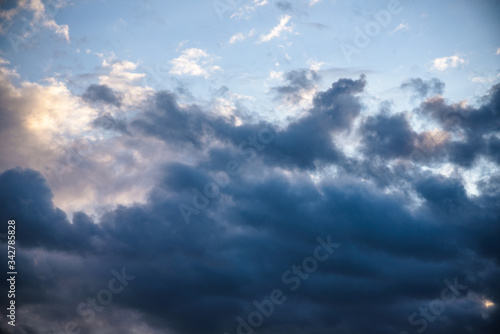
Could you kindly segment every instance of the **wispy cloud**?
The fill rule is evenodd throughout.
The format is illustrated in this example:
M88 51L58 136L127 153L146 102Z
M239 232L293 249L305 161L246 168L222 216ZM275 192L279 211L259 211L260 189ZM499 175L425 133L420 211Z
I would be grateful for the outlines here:
M241 33L237 33L235 34L230 38L229 43L229 44L233 44L239 41L241 41L245 40L245 36Z
M396 32L404 29L408 29L409 27L409 26L403 23L400 23L395 29L391 31L391 35L392 34Z
M253 5L248 5L240 7L240 8L233 13L230 17L234 19L234 18L238 19L243 18L249 18L251 13L255 11L257 9L256 8L264 6L269 4L270 3L266 0L254 0L252 4Z
M282 15L280 19L280 20L279 24L272 29L269 34L261 36L259 42L268 42L273 39L275 38L279 38L283 32L293 32L293 27L291 26L287 26L288 22L292 19L290 15Z
M233 44L237 42L243 41L246 39L255 35L255 29L253 29L246 35L242 33L237 33L232 36L229 41L229 44Z

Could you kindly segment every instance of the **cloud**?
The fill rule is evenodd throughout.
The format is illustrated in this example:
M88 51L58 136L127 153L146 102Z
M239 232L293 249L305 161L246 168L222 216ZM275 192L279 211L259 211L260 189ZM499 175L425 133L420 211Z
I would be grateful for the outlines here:
M265 35L261 35L259 41L260 43L264 42L268 42L272 40L272 39L279 38L283 33L288 32L293 32L293 26L287 26L288 22L290 21L291 17L290 15L281 15L279 24L270 31L269 34Z
M0 125L0 139L5 145L0 146L0 169L4 170L17 167L26 168L33 168L41 172L48 181L54 195L54 202L67 213L82 210L91 213L95 213L108 205L112 207L120 203L142 202L143 197L152 185L152 176L156 167L149 165L153 159L166 159L157 153L162 148L145 138L141 140L132 140L128 127L127 112L133 100L129 97L138 94L134 108L140 108L141 101L147 97L148 89L138 88L133 84L136 77L121 65L107 66L99 70L102 79L111 86L107 86L122 97L120 111L115 106L105 103L87 103L82 97L72 93L64 83L51 78L39 83L34 83L23 81L18 82L16 72L6 69L4 61L0 69L0 114L3 121ZM113 74L101 73L107 70ZM149 170L149 174L144 174L144 170Z
M283 11L289 11L293 9L292 3L291 3L287 1L277 1L275 4L277 8L278 8Z
M102 68L106 73L101 75L98 77L100 85L108 87L113 90L113 94L118 94L120 97L120 103L125 106L133 106L138 104L153 94L152 88L145 86L139 81L147 76L145 73L136 73L137 64L130 61L119 61L114 58L114 53L109 57L105 57L101 54L102 62Z
M463 65L467 63L467 61L459 56L458 55L454 55L454 56L447 57L437 58L432 61L432 64L431 69L433 70L440 71L444 71L449 68L455 68L461 65Z
M238 34L234 34L231 38L230 37L229 44L233 44L239 41L243 41L245 38L245 36L241 33L236 33Z
M251 15L257 8L265 6L269 4L270 3L266 0L253 0L252 4L250 5L238 6L240 7L235 8L236 10L230 17L234 19L239 19L243 18L248 19Z
M312 70L294 70L284 74L283 76L285 81L287 81L286 85L271 88L272 91L287 104L297 104L304 100L308 95L312 96L316 89L316 84L320 79L318 74ZM275 72L274 77L280 77ZM272 72L270 76L274 76Z
M182 107L177 104L176 97L172 92L157 92L150 110L146 111L143 115L132 121L131 125L141 131L146 135L158 137L170 144L176 144L189 143L199 147L209 128L211 120L202 111L195 107Z
M111 329L124 333L238 333L238 316L245 319L277 288L287 297L256 331L272 333L392 332L418 330L407 319L415 311L420 321L419 309L440 298L447 281L467 286L445 310L446 324L428 322L427 334L456 333L468 325L475 332L495 333L500 313L497 307L484 308L484 298L498 305L500 294L495 287L500 273L499 216L500 181L493 167L478 174L477 195L469 196L463 164L470 152L498 167L500 141L497 137L500 86L494 86L476 107L450 102L439 96L429 98L416 107L412 116L432 123L435 129L418 132L406 114L386 107L373 111L365 103L369 83L366 77L341 78L314 94L310 108L280 124L239 114L240 124L206 104L188 103L171 91L154 91L140 100L122 101L119 109L114 103L142 77L133 63L113 61L99 69L102 80L87 89L89 103L67 91L58 81L12 84L16 73L0 66L1 159L0 184L0 220L16 219L17 266L24 269L16 301L20 332L34 333L61 332L66 324L74 320L82 331L94 333ZM95 139L92 152L67 181L71 186L62 191L36 159L49 159L43 150L54 144L56 152L66 145L44 138L55 124L72 129L71 121ZM316 78L309 69L284 72L285 83L275 91L286 96L314 86ZM114 269L136 277L107 305L101 305ZM317 237L342 245L311 273L306 267L318 246ZM60 100L70 102L67 117L33 124L44 127L39 140L37 127L28 126L34 112L49 116ZM207 204L186 225L178 205L182 203L192 206L194 198L211 191ZM420 95L441 88L440 82L415 80L405 82ZM241 170L222 183L220 176L230 161L240 164ZM338 139L351 135L360 143L352 152L345 149ZM64 211L57 196L65 195L82 210ZM410 152L425 147L430 159L414 160ZM90 213L85 203L106 202L97 215ZM95 298L94 319L89 322L87 298ZM272 141L261 143L262 128L272 134ZM227 86L212 95L229 99ZM439 167L451 165L452 172L444 176ZM87 190L93 183L101 185L95 192ZM12 160L15 149L22 159ZM282 279L289 269L291 280ZM1 322L0 331L6 331L6 323ZM115 132L105 128L110 121ZM7 294L3 284L0 293Z
M114 328L126 327L131 316L146 328L187 333L236 332L238 316L246 317L254 308L253 301L261 302L275 288L282 290L288 299L268 319L263 329L279 326L284 321L295 324L314 323L319 333L328 333L342 325L362 332L374 327L408 329L408 314L418 309L423 301L439 298L446 279L467 286L447 315L453 322L451 332L472 321L480 323L485 332L493 333L496 308L486 320L467 296L471 292L487 296L496 302L499 294L488 289L500 271L493 260L499 254L493 252L496 238L485 231L499 231L493 224L498 215L484 197L472 200L467 197L460 179L424 176L415 180L415 189L424 202L424 207L414 213L401 206L398 198L356 183L337 185L324 180L318 187L304 177L289 179L276 173L256 178L244 177L226 187L223 192L235 202L215 201L208 210L211 214L187 226L177 212L177 201L188 199L191 188L201 186L210 180L210 168L172 163L164 169L165 176L145 205L122 206L106 213L98 224L83 213L75 214L72 225L51 202L50 191L38 173L28 170L10 170L0 175L2 205L9 205L9 211L38 233L29 235L20 230L18 247L23 249L17 260L24 269L25 283L17 298L27 325L41 322L40 318L53 320L45 328L54 330L70 321L77 321L83 329L94 332L105 325ZM126 263L125 274L136 276L103 312L95 312L95 320L87 322L75 310L89 296L95 296L111 278L110 269L120 270L120 263ZM315 250L317 236L326 239L328 235L342 246L302 282L295 292L291 290L292 285L282 280L283 273L294 264L298 265ZM429 334L442 332L440 326L428 326ZM225 228L222 217L230 220L232 229ZM175 197L160 192L175 189ZM436 279L422 280L419 272ZM148 255L147 261L137 253L137 249ZM362 322L352 306L364 314ZM460 208L467 208L467 217L461 216ZM380 318L380 309L388 316ZM124 333L133 333L132 329L124 329ZM247 232L234 234L234 229ZM491 215L484 215L485 208Z
M496 55L500 55L500 48L497 48L495 55L496 53Z
M109 87L105 85L101 85L91 84L86 90L82 96L83 99L90 102L101 102L117 106L120 106L121 102L120 103L121 98Z
M70 42L69 29L68 25L58 25L53 18L60 8L66 5L66 1L62 0L49 2L51 7L47 8L48 3L44 4L41 0L20 0L16 1L12 1L10 8L0 11L0 17L6 20L0 26L0 32L5 32L12 22L14 17L18 16L23 11L30 11L33 15L32 20L30 23L30 31L36 33L37 30L42 27L51 30L66 41ZM28 38L32 36L29 32L25 32L22 38Z
M366 155L378 155L387 159L399 157L407 157L414 151L414 143L416 139L416 133L413 131L404 114L397 114L389 116L382 114L378 114L380 115L369 117L365 120L361 130L363 134L363 141Z
M221 67L212 64L215 58L209 55L204 51L200 49L195 48L192 48L181 51L182 55L176 58L171 61L172 67L169 73L179 75L203 76L207 78L213 73L217 71L221 71Z
M405 23L400 23L395 29L391 31L391 35L392 34L396 32L404 29L408 29L409 28L408 25L404 24Z
M411 78L400 85L400 88L405 89L410 89L414 91L416 97L424 98L430 95L439 95L443 94L445 83L436 78L432 78L426 81L425 81L420 78Z
M253 29L246 35L242 33L237 33L230 37L229 44L233 44L237 42L243 41L248 38L254 36L255 32L256 32L255 29Z
M318 92L314 97L312 106L304 116L291 123L283 129L276 132L272 145L262 152L262 158L270 164L282 165L302 169L315 169L317 164L342 160L342 155L335 146L331 137L332 133L349 129L361 111L361 104L355 94L362 92L365 84L364 76L357 80L341 79L325 92ZM150 102L150 106L144 114L140 115L131 122L131 126L139 131L144 135L157 138L174 147L188 147L200 149L218 142L227 143L238 146L263 128L275 129L274 125L265 122L237 125L229 119L213 113L204 112L196 106L180 106L177 102L176 97L170 92L158 92ZM307 78L306 71L289 72L287 76L291 85L276 88L280 93L291 96L312 85L311 79ZM294 138L306 136L302 143L298 144ZM313 80L318 79L313 74Z
M482 156L495 161L495 136L500 126L499 120L500 100L500 83L492 87L488 94L482 99L484 103L476 108L468 105L465 102L449 104L441 97L434 97L422 102L417 111L425 115L429 115L434 120L440 123L448 131L460 133L461 140L448 142L447 147L448 159L452 162L466 168L471 168L478 158ZM492 149L488 149L488 145L491 145Z
M321 1L322 0L310 0L309 5L309 6L313 6Z

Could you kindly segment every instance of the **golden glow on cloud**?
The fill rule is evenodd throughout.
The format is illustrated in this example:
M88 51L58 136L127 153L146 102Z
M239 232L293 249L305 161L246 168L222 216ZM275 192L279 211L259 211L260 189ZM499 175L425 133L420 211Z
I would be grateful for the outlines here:
M484 300L483 304L486 308L490 308L494 306L495 304L489 300Z

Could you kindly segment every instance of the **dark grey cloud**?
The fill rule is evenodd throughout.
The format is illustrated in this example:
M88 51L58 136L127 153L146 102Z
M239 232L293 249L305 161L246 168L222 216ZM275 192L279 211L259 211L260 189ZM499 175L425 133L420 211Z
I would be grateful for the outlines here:
M420 327L410 325L407 317L441 296L446 280L467 286L454 302L447 303L441 318L427 322L426 334L457 333L468 327L471 332L496 334L500 317L498 306L487 310L481 305L480 297L500 304L500 247L498 243L500 212L500 183L495 174L478 185L479 195L469 197L460 176L440 177L411 159L411 152L423 135L415 132L403 114L382 109L379 113L361 120L360 132L362 148L360 158L347 157L334 138L351 132L364 107L360 97L367 83L364 75L357 79L339 79L328 90L315 94L312 107L301 117L280 128L268 122L245 122L237 127L232 120L215 115L195 105L180 106L172 92L158 92L130 123L120 123L130 139L158 138L172 150L193 152L197 155L188 161L165 160L155 184L144 203L117 206L95 217L80 211L69 217L53 204L53 192L39 172L28 169L10 169L0 173L0 220L16 219L19 275L19 331L26 333L60 333L67 322L75 321L83 332L96 333L108 329L126 333L137 331L188 333L237 333L238 317L246 318L273 289L281 289L287 297L254 333L385 333L416 332ZM476 125L467 125L467 119L454 124L439 121L443 111L460 109L443 101L426 101L417 111L435 118L449 133L465 133L469 148L450 149L456 142L443 143L443 153L433 159L459 165L471 160L466 152L476 152L498 161L498 143L494 128L495 94L493 90L482 106L468 109ZM112 269L123 270L136 277L104 310L95 312L96 319L89 322L76 312L78 305L108 286ZM240 162L243 171L233 176L187 225L178 207L182 203L193 204L193 199L232 160ZM283 274L313 254L320 237L342 245L303 280L283 281ZM414 170L399 174L387 164L397 159L417 165ZM475 143L471 134L478 129L487 136ZM324 173L322 178L315 180L308 175L312 172ZM338 176L330 175L330 167L338 168ZM377 180L374 185L358 177ZM105 128L97 119L94 125ZM101 122L112 115L103 114ZM6 295L3 284L0 293Z
M148 110L131 122L131 126L135 128L145 135L157 137L170 144L190 144L199 148L202 143L203 139L211 130L209 116L204 113L201 109L194 105L182 108L178 104L174 93L163 91L156 94Z
M359 98L354 95L363 92L366 85L366 76L362 74L358 80L347 79L343 78L332 84L332 87L326 91L317 93L313 100L313 107L311 111L312 114L323 114L326 119L325 119L334 129L345 130L351 126L355 118L359 116L362 106Z
M422 113L430 116L448 129L460 128L468 132L468 134L476 134L476 135L489 133L500 129L500 83L491 88L489 92L482 100L482 104L477 108L468 105L447 103L444 99L440 97L427 100L422 103L418 109Z
M162 195L160 191L153 191L147 204L116 208L103 216L98 225L84 213L77 213L70 223L52 204L50 191L38 173L30 170L11 170L0 175L0 184L6 195L2 199L18 222L19 248L45 261L47 269L36 263L33 257L20 256L18 265L24 267L23 288L18 300L26 307L39 309L39 314L61 323L77 320L85 330L95 331L102 325L119 326L104 312L96 312L99 321L87 323L75 312L78 304L105 287L111 269L126 264L126 273L137 276L124 293L116 296L109 310L135 310L151 328L188 333L236 332L238 316L246 317L254 308L251 302L263 300L275 287L285 292L287 299L263 325L262 330L292 323L324 334L345 325L352 331L366 331L374 327L386 332L395 326L401 330L408 330L407 315L440 295L445 279L451 280L455 277L472 292L484 293L496 303L500 295L491 290L493 279L500 271L486 259L499 256L492 251L494 237L487 234L499 213L490 210L490 217L479 214L479 208L467 198L459 180L422 178L415 187L429 205L415 213L401 206L398 199L358 184L340 186L324 181L319 188L306 179L289 180L276 173L257 180L244 178L225 187L224 194L233 200L212 202L204 215L186 225L177 210L178 201L189 200L193 186L202 188L209 178L210 169L173 163L165 169L165 178L156 188L174 192L176 197ZM313 253L316 237L329 235L342 244L331 259L319 265L319 269L304 280L296 291L290 291L291 283L282 282L283 272ZM473 323L485 333L494 333L494 318L483 320L480 312L455 307L446 314L455 325L446 328L460 328L460 324ZM455 210L468 207L473 222L460 217ZM429 324L428 333L443 333L442 323ZM71 267L56 253L75 254ZM482 209L496 207L480 198ZM67 295L59 291L63 283L72 293ZM35 227L38 236L25 235ZM460 296L461 303L468 303L467 294ZM27 221L35 213L40 217L37 221ZM245 234L234 233L234 229L247 230ZM476 255L465 261L470 252ZM24 207L12 203L25 202Z
M126 134L130 134L127 128L128 125L126 121L122 119L119 119L107 112L100 115L92 121L92 125L97 128L111 131L115 131L120 132Z
M482 97L482 104L476 107L467 105L462 103L449 103L440 97L429 99L421 103L417 111L430 117L442 125L444 129L450 132L460 133L460 135L463 139L459 141L450 141L447 145L447 159L454 163L468 168L473 166L478 157L483 156L494 162L498 163L498 153L497 136L500 130L500 83L492 87L486 96Z
M0 9L6 11L17 7L20 0L4 0L0 2Z
M21 227L15 234L25 247L44 247L50 250L81 251L92 248L89 237L95 234L98 229L97 225L88 224L81 220L74 224L70 225L64 212L53 206L52 201L53 195L46 182L39 173L32 170L13 169L0 174L0 188L4 191L0 194L2 218L9 219L15 219L23 222ZM88 237L82 238L85 234Z
M415 148L414 144L418 135L413 131L404 114L387 115L382 113L375 116L368 117L364 122L361 128L363 139L362 138L366 155L376 155L388 159L400 157L407 157L412 153Z
M131 127L137 130L144 135L156 137L171 145L189 145L200 149L204 143L211 142L216 139L234 146L240 154L253 156L257 155L272 165L282 165L293 168L306 169L314 169L319 164L338 162L343 159L343 154L336 148L331 134L349 130L353 122L360 114L362 107L360 100L357 94L362 92L366 83L365 77L361 76L359 80L341 79L333 84L331 88L324 92L319 92L314 96L313 106L306 115L291 123L283 129L278 129L273 125L266 122L252 123L236 126L232 120L211 114L194 105L180 107L176 100L176 96L170 92L160 92L155 95L146 111L131 122ZM306 85L303 81L306 72L297 72L290 75L290 80ZM270 143L259 141L258 136L261 131L267 131Z
M416 97L424 98L431 95L440 95L444 93L445 83L436 78L432 78L428 80L424 81L423 79L419 78L412 78L401 84L401 89L410 89L414 91Z
M306 93L315 87L316 83L320 80L320 78L316 71L303 69L301 70L293 70L288 72L284 74L284 78L287 84L282 86L273 87L272 91L276 93L279 98L285 101L293 104L297 104L303 100L303 94Z
M442 177L431 177L420 180L416 185L416 189L421 196L433 207L448 213L458 210L460 208L466 207L468 201L464 187L460 180L449 179Z
M121 96L111 88L109 86L105 85L92 84L86 89L82 96L85 101L92 102L98 102L112 105L117 106L121 106Z

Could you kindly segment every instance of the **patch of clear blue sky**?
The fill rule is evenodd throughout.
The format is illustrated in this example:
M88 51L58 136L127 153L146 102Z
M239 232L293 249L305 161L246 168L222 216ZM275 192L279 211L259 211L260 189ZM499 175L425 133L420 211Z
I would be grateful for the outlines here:
M402 12L392 17L388 25L348 62L339 46L339 42L353 44L356 28L365 29L366 23L374 20L372 13L387 9L389 1L364 1L324 0L310 7L308 0L290 1L292 10L281 11L273 0L249 13L248 18L230 19L229 14L252 4L254 0L242 0L238 7L225 13L223 20L219 17L211 1L125 1L114 0L106 1L79 1L59 10L55 18L58 24L68 24L70 31L71 43L58 39L53 32L43 29L20 48L19 52L14 52L5 36L1 36L0 44L3 55L20 74L23 80L36 81L58 74L79 83L79 87L96 82L101 61L96 55L86 53L87 49L107 55L112 51L119 60L128 60L139 64L138 71L156 71L165 79L159 86L166 89L173 89L181 81L195 96L208 99L213 90L225 85L236 93L254 96L262 102L264 110L272 99L264 83L270 71L286 71L308 67L308 58L326 63L322 68L345 68L347 73L332 72L325 75L321 85L324 90L335 80L352 72L352 77L357 77L359 71L367 71L370 92L384 99L402 100L401 94L395 89L408 77L437 77L446 83L445 96L457 101L471 97L479 84L471 82L473 76L494 76L500 68L500 57L494 53L500 46L500 2L495 0L459 1L401 0ZM198 48L215 57L213 64L221 67L223 71L214 73L209 79L172 76L167 73L171 60L179 56L181 51L188 48ZM266 43L258 43L259 36L266 34L279 23L280 15L291 15L290 23L295 31ZM432 59L458 55L466 61L464 65L441 72L430 70ZM247 34L255 28L255 35L232 45L228 43L231 36L237 33ZM394 31L401 23L408 27ZM10 30L16 34L17 24Z

